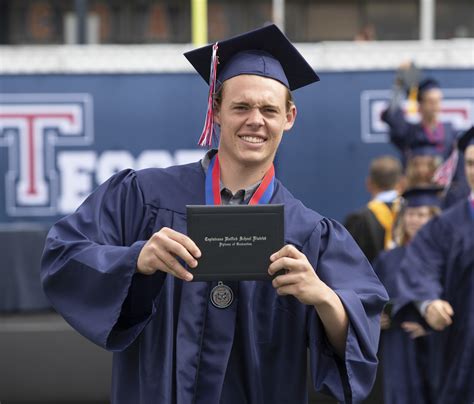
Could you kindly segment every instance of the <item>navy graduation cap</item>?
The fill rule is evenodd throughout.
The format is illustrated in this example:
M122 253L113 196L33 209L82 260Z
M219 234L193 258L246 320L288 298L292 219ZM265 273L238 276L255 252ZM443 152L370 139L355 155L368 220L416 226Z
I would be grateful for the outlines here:
M219 86L226 80L239 75L246 74L257 75L277 80L290 90L294 90L320 80L319 77L299 52L277 26L273 24L228 39L187 52L184 55L210 87L209 92L206 120L199 142L200 146L211 146L213 131L213 97Z
M275 24L273 24L218 42L218 65L217 78L221 83L227 79L240 74L253 74L273 78L281 82L291 90L294 90L320 80L312 68L294 46ZM213 45L209 45L187 52L184 55L208 84L209 82Z
M435 157L439 156L442 157L443 153L436 144L433 144L429 139L425 138L426 139L421 139L413 143L407 153L409 158L420 156L431 156Z
M410 158L418 156L434 156L432 157L442 156L442 152L434 145L430 143L426 142L427 143L421 143L413 145L411 149L409 151L408 155Z
M418 88L418 93L417 98L419 103L420 102L424 93L430 90L435 88L439 89L440 85L438 81L432 78L426 78L419 83Z
M443 191L443 188L438 186L430 186L426 187L414 187L407 190L402 194L406 207L434 206L440 207L441 205L440 193Z
M463 153L464 153L468 146L474 145L474 126L471 127L471 128L462 135L458 142L458 149Z

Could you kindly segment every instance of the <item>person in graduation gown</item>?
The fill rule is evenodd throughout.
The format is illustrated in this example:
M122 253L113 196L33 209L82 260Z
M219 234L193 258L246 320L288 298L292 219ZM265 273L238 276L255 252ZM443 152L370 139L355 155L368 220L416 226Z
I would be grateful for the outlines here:
M432 220L420 230L408 247L405 255L400 264L400 274L395 283L397 301L393 308L394 314L401 313L410 303L415 303L419 312L434 331L430 353L430 367L432 371L431 383L434 403L445 404L472 403L474 399L474 384L472 378L474 371L474 288L474 131L469 131L459 140L459 148L464 157L466 175L471 191L470 196L460 201Z
M214 123L220 127L219 149L210 151L201 162L164 169L126 170L116 174L89 196L76 212L55 224L48 235L43 256L41 277L45 291L55 308L82 335L113 353L112 403L224 403L303 403L307 401L306 371L308 348L312 381L316 389L347 403L360 402L370 391L376 370L380 315L387 298L386 292L365 257L342 225L307 208L275 178L272 163L283 133L292 127L297 113L289 91L319 80L314 71L275 25L266 27L186 53L187 58L210 85L208 112L200 143L210 145ZM285 273L271 281L209 282L192 282L193 272L199 270L200 250L186 234L185 205L230 203L231 202L285 204L285 246L269 258L268 274L272 275L285 268ZM217 287L221 288L218 296L211 292Z
M447 161L440 170L441 171L440 180L442 177L442 182L446 187L442 205L443 209L446 209L452 206L459 201L464 199L469 196L470 190L469 185L466 178L465 169L464 156L463 152L459 150L459 141L458 143L458 154L449 159L452 161ZM473 126L465 132L474 131L474 126Z
M446 188L445 195L443 199L442 208L446 210L461 200L465 200L469 196L470 192L469 185L466 178L464 166L465 166L463 154L459 154L458 160L454 169L454 173L453 173L449 183Z
M402 174L402 168L400 162L392 156L383 156L375 159L371 162L369 170L369 175L366 181L367 190L371 195L371 200L365 207L348 215L343 224L353 237L367 258L372 263L379 253L390 246L392 242L392 229L396 219L398 207L399 191L398 191Z
M426 404L431 402L430 397L428 366L427 358L428 342L425 337L426 332L421 323L416 321L394 321L390 316L390 309L397 298L395 284L399 274L400 264L406 253L407 246L421 227L427 223L431 218L440 213L440 195L442 187L423 187L411 188L403 193L403 205L396 233L399 246L393 249L381 253L374 264L374 270L385 287L389 295L391 301L382 315L381 358L383 373L384 404Z
M429 143L437 148L438 154L444 161L451 155L457 135L457 132L450 122L441 122L439 117L443 95L438 82L432 78L426 78L419 83L417 94L418 107L420 116L420 122L416 123L408 122L400 105L401 95L403 91L400 85L395 85L394 95L389 106L382 114L382 120L388 124L389 128L389 134L391 143L400 151L403 164L405 165L409 152L416 144L423 143Z

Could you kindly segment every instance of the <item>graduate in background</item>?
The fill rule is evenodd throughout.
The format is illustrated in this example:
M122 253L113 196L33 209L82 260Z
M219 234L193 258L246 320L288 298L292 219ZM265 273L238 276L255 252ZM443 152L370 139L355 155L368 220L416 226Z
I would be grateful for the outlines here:
M371 196L371 201L363 208L348 215L344 223L344 225L351 234L369 261L373 262L374 260L381 251L390 247L392 243L392 230L396 220L399 206L398 202L400 182L402 174L402 168L400 162L392 156L383 156L375 159L371 162L369 170L369 175L366 181L366 187Z
M417 144L428 143L436 147L438 154L444 161L452 154L457 134L450 122L441 122L439 118L443 96L439 83L432 78L427 78L418 83L417 75L419 74L412 64L405 64L400 67L394 86L392 98L389 107L382 114L382 120L388 124L390 140L400 151L403 165L405 165L408 154ZM404 92L409 92L409 113L417 109L412 106L417 102L420 119L419 123L408 122L400 105Z
M391 250L382 252L374 263L374 268L381 281L387 290L390 300L382 314L381 357L383 380L384 404L430 404L428 376L427 355L428 346L425 336L426 332L422 324L415 321L405 321L401 323L392 319L390 315L390 309L397 298L395 286L396 280L399 275L400 263L406 253L406 248L420 228L441 212L439 195L443 189L439 187L420 187L407 190L403 195L403 207L400 213L400 220L395 231L398 247Z
M442 205L443 209L447 209L455 204L459 201L465 199L470 194L470 188L466 178L464 158L464 154L462 150L460 150L460 142L458 142L458 146L456 152L441 166L437 170L434 176L434 180L445 188L444 196ZM472 131L474 127L471 127L467 132L470 130Z
M343 226L305 207L274 176L273 161L284 132L290 130L296 118L296 109L290 91L320 80L311 67L274 24L258 30L189 52L185 55L210 86L206 124L199 144L211 146L214 123L220 128L219 148L210 150L201 162L166 169L124 170L98 188L74 213L55 224L48 235L42 262L42 280L45 292L54 306L75 329L95 343L113 352L112 402L126 404L171 403L221 404L303 403L307 401L307 359L309 354L312 381L316 389L347 403L358 403L369 393L376 373L380 315L387 298L385 290L355 242ZM269 258L268 274L272 275L283 269L287 272L271 281L213 282L191 282L193 271L198 271L201 252L186 234L186 205L225 204L272 203L285 205L285 246ZM212 292L218 286L219 296Z
M430 368L432 372L431 383L434 403L447 404L470 403L474 402L474 384L472 380L474 373L474 195L474 130L470 129L459 141L459 150L464 155L465 172L471 191L470 195L457 203L432 220L420 230L409 245L400 265L400 273L395 282L395 294L398 298L393 307L395 315L414 302L419 312L431 328L437 331L432 338L432 349L430 349Z
M405 174L404 185L407 190L415 187L426 187L435 184L434 176L442 161L435 146L434 146L427 142L424 142L419 144L414 145L412 149L407 154L407 162Z
M463 200L469 196L470 192L470 188L468 182L466 178L464 166L465 166L463 153L461 153L458 160L455 164L455 168L452 170L454 171L445 188L445 195L443 199L442 208L447 209L454 205L461 200Z

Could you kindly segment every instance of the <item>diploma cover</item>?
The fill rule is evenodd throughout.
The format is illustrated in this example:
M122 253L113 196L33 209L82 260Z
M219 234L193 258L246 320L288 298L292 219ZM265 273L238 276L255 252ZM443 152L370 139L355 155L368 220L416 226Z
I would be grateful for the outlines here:
M198 260L198 266L190 271L194 277L194 281L269 280L273 278L267 273L270 262L270 256L284 246L284 206L277 204L259 205L187 205L187 234L194 241L203 255Z

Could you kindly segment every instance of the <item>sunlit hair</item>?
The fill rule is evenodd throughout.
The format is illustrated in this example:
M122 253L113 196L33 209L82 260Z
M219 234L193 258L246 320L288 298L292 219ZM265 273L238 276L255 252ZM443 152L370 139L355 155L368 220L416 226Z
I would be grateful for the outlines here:
M225 82L218 87L218 89L214 95L214 108L220 108L222 101ZM289 112L291 108L294 104L294 101L293 96L291 92L287 87L286 90L286 111Z
M397 246L403 246L407 245L410 240L410 238L404 226L403 218L407 208L406 202L402 207L397 218L396 224L395 224L393 232L393 238ZM437 206L428 206L430 215L430 219L437 216L441 213L441 209Z

